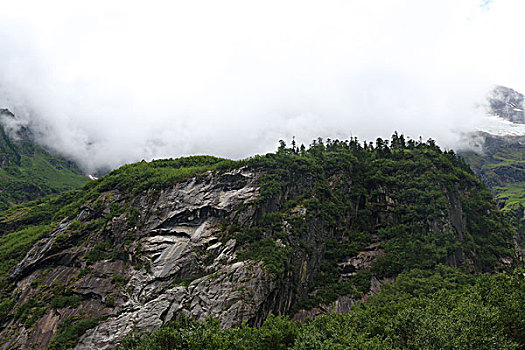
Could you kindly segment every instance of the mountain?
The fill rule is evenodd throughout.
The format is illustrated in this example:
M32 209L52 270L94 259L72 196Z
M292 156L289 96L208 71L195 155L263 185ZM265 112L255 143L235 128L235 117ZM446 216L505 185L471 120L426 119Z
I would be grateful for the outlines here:
M515 90L501 86L496 86L489 94L487 100L487 114L496 118L495 124L470 136L473 142L478 144L478 151L463 151L458 153L464 158L474 171L491 190L502 208L511 209L525 202L525 131L524 96Z
M54 194L78 188L85 184L89 179L85 177L75 164L56 155L53 155L35 143L31 132L27 127L21 126L19 122L11 112L5 109L0 109L0 210L5 209L12 205L39 198L47 195Z
M516 124L525 124L524 100L524 96L520 93L510 88L502 86L497 86L489 93L488 100L489 114L498 116L503 119Z
M422 310L415 303L408 309L409 295L417 295L410 303L427 299L417 296L421 288L434 292L466 284L462 298L474 295L499 295L496 289L505 285L486 278L472 285L472 274L508 270L520 265L515 252L515 233L481 181L472 172L467 164L452 151L444 152L432 141L416 142L395 134L391 139L362 144L357 141L314 141L310 148L281 145L278 152L239 161L203 156L127 164L78 190L0 211L0 286L0 337L3 348L96 349L143 346L133 335L159 330L153 336L158 349L175 348L164 327L176 321L199 333L200 349L206 333L217 341L222 328L240 332L245 342L257 331L242 326L243 322L277 334L292 332L269 348L288 348L284 345L307 340L296 335L297 324L270 315L284 315L299 320L330 312L349 312L360 300L366 300L396 279L395 288L402 288L404 294L385 294L391 311L403 305L409 310ZM370 339L378 349L389 343L405 349L412 340L401 337L418 328L401 322L398 329L389 328L384 320L368 318L385 308L363 309L366 327L355 325L351 319L318 318L323 323L368 330L366 334L348 338L342 327L339 340L351 341L390 330L394 333ZM490 309L489 323L468 319L468 323L481 328L503 347L519 344L522 324L515 322L521 308L512 309L505 298ZM451 295L445 307L483 305ZM203 320L211 315L217 319L201 326L185 319ZM462 318L486 314L461 308ZM329 331L319 323L311 323L304 327L319 327L318 332ZM427 306L446 300L428 297ZM522 302L518 294L507 301ZM400 319L413 320L412 316L399 314ZM462 336L465 328L461 324L456 329ZM304 336L317 334L312 328ZM267 345L274 338L262 338ZM433 317L440 314L428 308ZM242 348L214 346L207 348Z

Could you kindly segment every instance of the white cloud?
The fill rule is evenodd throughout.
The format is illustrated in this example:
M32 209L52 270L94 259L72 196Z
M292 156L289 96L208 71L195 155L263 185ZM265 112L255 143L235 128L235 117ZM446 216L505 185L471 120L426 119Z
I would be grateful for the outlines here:
M69 1L13 1L3 4L0 28L0 102L30 120L42 133L42 142L76 159L88 170L103 166L115 167L123 163L145 159L203 153L237 158L274 149L277 140L295 137L306 144L316 137L346 138L351 135L371 139L399 130L413 137L433 137L448 148L459 144L459 133L475 129L484 116L472 107L481 100L491 84L505 84L525 92L524 62L525 44L521 38L525 24L520 18L524 6L519 1L497 0L486 6L479 0L451 1L389 0L353 1L229 1L196 0L192 1L153 1L143 5L127 1L92 1L83 4Z

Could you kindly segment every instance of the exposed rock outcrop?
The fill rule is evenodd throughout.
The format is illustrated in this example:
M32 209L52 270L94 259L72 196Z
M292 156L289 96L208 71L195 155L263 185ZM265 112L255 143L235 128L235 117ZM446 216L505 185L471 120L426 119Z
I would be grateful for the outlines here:
M249 261L237 262L235 258L235 240L220 241L221 219L249 221L255 213L251 207L257 197L257 174L243 169L216 176L208 175L192 178L158 194L149 193L135 199L133 205L139 209L143 223L141 228L130 228L124 215L114 217L106 229L107 234L123 238L131 234L136 238L127 251L123 250L121 258L114 261L102 260L88 266L76 259L94 245L85 241L85 247L76 246L61 250L57 242L66 235L71 222L65 222L29 251L25 258L13 269L12 278L18 281L16 293L21 293L20 301L29 300L31 293L30 283L45 276L42 285L60 280L66 283L68 278L78 275L81 269L89 269L89 273L70 284L75 295L82 295L85 301L93 300L98 306L92 308L89 302L83 302L74 313L86 313L93 317L107 317L110 309L119 315L108 318L86 333L77 348L99 348L114 347L130 330L141 331L152 330L169 321L180 311L199 319L211 316L218 317L226 327L253 319L274 288L274 277L263 269L262 263ZM35 330L25 338L19 337L18 344L23 347L47 340L41 335L48 329L56 330L57 322L71 315L60 314L59 310L50 310ZM80 222L89 222L97 215L92 208L86 206L76 219ZM113 192L101 196L107 206L124 201L118 193ZM125 283L116 288L114 276L119 276ZM233 209L239 205L248 207L241 214ZM194 279L188 286L176 285L190 279ZM128 263L140 261L134 265Z
M488 100L489 104L489 113L514 123L521 124L525 124L524 103L524 96L520 93L510 88L502 86L496 86L490 93Z

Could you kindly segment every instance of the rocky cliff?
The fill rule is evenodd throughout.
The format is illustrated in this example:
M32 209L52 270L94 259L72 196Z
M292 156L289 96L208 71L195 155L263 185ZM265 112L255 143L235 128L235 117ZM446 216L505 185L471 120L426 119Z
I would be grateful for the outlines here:
M439 264L448 264L472 272L491 271L513 266L512 231L497 210L487 191L466 165L451 152L443 153L433 142L417 143L395 135L390 146L381 139L374 145L360 145L357 140L316 142L309 150L283 147L276 153L236 163L204 156L126 166L88 185L82 190L40 203L29 203L0 214L0 246L2 295L0 310L2 348L40 348L113 349L129 334L152 331L182 314L201 320L211 316L219 319L224 328L241 324L260 325L270 313L294 315L298 320L328 311L346 312L356 300L364 299L406 268L430 268Z
M524 96L520 93L510 88L502 86L497 86L489 93L488 100L488 113L499 117L513 123L521 124L525 124L524 103Z

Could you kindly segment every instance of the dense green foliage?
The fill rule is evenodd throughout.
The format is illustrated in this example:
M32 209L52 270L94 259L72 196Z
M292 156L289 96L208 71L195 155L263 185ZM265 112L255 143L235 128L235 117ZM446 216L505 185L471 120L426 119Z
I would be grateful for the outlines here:
M50 303L50 307L55 309L67 307L76 308L81 302L83 298L79 295L56 295L51 299Z
M52 350L61 350L72 349L78 342L80 338L87 330L95 327L102 319L86 319L84 315L74 315L62 323L59 328L57 334L47 348L47 349Z
M300 325L290 322L287 318L270 316L261 328L251 328L245 325L224 331L216 319L209 319L202 323L196 322L182 316L168 327L164 327L148 336L132 335L125 339L120 349L208 349L251 349L255 350L276 349L287 349L294 343Z
M294 349L298 350L315 349L509 349L519 349L525 347L525 282L523 271L512 276L502 274L473 276L448 267L438 266L434 271L413 270L400 274L394 284L385 286L379 295L370 298L367 303L357 303L350 313L321 316L304 324L295 323L284 317L269 317L261 328L250 328L245 325L225 330L214 319L202 323L191 321L183 317L169 325L143 337L132 335L122 343L120 350L219 349Z
M228 230L246 250L237 256L241 259L264 260L273 272L279 274L291 263L283 256L290 256L290 251L311 250L312 245L324 252L319 273L306 298L300 301L298 307L307 309L319 304L333 301L340 295L359 296L369 288L370 276L389 277L413 268L430 269L441 263L451 263L467 271L492 271L499 263L499 258L513 255L511 248L512 228L497 209L490 193L461 158L457 157L453 151L444 152L431 140L425 143L405 139L395 133L390 141L378 139L375 144L360 144L355 139L347 141L316 140L309 149L295 147L287 148L283 141L277 153L254 157L244 162L250 167L263 170L259 200L266 210L253 226L229 225ZM355 256L373 240L380 241L386 255L377 259L371 270L361 271L346 279L342 279L339 264L345 258ZM323 227L313 239L308 226L313 220ZM306 217L301 217L294 213L302 208L306 210Z

